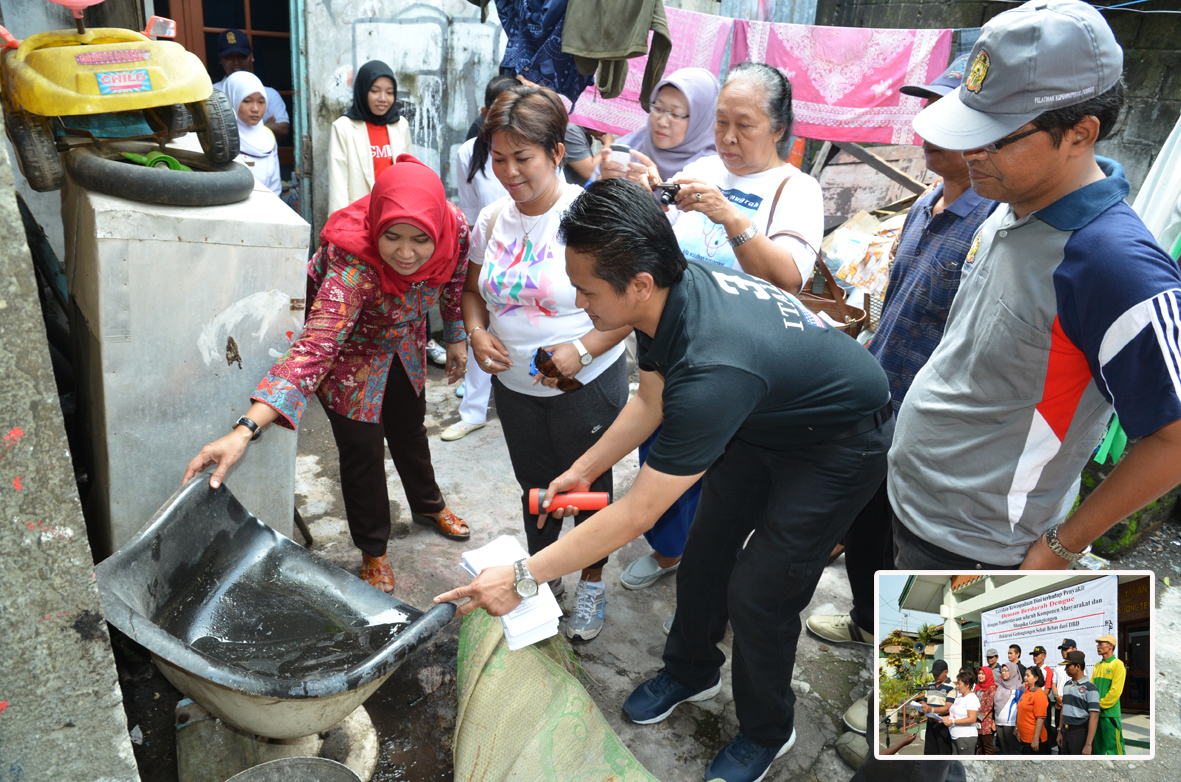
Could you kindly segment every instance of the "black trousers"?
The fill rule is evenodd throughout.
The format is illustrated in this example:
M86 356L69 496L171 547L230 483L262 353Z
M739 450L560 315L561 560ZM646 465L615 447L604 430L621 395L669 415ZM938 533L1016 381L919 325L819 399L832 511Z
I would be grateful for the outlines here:
M356 546L369 556L378 557L386 553L391 527L391 520L385 468L385 451L387 447L402 483L411 511L417 513L436 513L444 509L445 504L434 475L425 425L425 395L417 392L399 359L395 357L392 361L383 398L380 423L355 421L324 407L338 448L342 492L350 533Z
M928 720L926 728L926 734L924 746L924 755L956 755L948 727L940 722Z
M966 772L962 762L954 759L933 759L913 760L896 758L876 759L872 746L861 766L853 775L850 782L966 782ZM867 702L868 710L866 726L875 726L878 714L874 689L871 688ZM873 728L869 733L871 737L877 735L877 729Z
M1045 732L1051 736L1045 739L1045 743L1040 750L1039 754L1045 755L1049 755L1052 748L1058 746L1058 727L1057 723L1058 719L1062 719L1060 711L1056 716L1056 709L1051 706L1047 713L1046 711Z
M535 487L543 490L600 439L621 411L628 398L626 357L621 355L618 360L592 381L572 392L555 396L537 397L507 389L494 375L492 383L499 418L501 422L515 477L521 488L522 509L529 554L535 554L558 539L564 520L549 516L542 530L537 529L537 515L529 512L528 492ZM613 493L613 472L609 469L591 484L590 491ZM580 512L573 522L577 526L591 516L594 512ZM607 561L605 557L589 567L602 568Z
M1077 726L1062 726L1060 729L1063 740L1062 744L1059 750L1059 755L1082 755L1082 751L1085 746L1088 729L1088 724L1084 723Z
M880 570L890 570L894 569L892 522L893 514L889 502L886 479L884 477L877 491L857 515L843 540L846 572L849 580L853 599L851 620L872 638L874 630L875 605L874 598L874 583L876 572Z
M892 420L869 433L791 451L773 451L734 439L705 474L701 497L677 575L677 610L663 656L666 671L685 686L701 690L713 684L726 657L718 647L729 623L733 630L732 682L739 728L746 737L764 747L778 747L788 740L793 730L795 697L790 686L801 625L800 614L810 601L830 553L882 480L894 425Z

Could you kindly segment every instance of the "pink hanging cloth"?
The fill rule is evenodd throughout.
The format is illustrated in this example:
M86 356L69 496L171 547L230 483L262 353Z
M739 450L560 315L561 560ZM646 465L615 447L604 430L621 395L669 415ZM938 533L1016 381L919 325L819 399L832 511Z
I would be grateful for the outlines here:
M719 73L724 53L735 23L733 19L683 10L666 6L665 10L672 43L672 49L664 73L666 78L677 70L687 67L701 67L715 74ZM619 135L635 130L648 123L648 114L641 108L639 92L646 65L646 56L628 60L629 69L623 92L619 97L609 100L603 99L593 85L587 88L577 102L576 109L570 116L570 122L592 129Z
M835 141L904 144L922 143L911 127L911 121L924 104L922 99L901 94L898 88L907 84L928 84L948 68L953 30L919 30L854 28L785 24L735 20L731 66L749 61L766 63L782 70L792 84L795 121L792 134L811 139Z

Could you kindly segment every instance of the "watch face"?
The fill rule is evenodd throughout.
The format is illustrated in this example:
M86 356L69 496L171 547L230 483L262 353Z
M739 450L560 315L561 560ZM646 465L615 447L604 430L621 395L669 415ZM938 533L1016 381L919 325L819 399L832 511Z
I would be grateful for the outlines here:
M580 363L584 366L589 365L593 360L593 356L588 352L580 356Z
M516 583L515 590L519 596L525 599L535 596L538 590L536 582L531 579L522 579Z

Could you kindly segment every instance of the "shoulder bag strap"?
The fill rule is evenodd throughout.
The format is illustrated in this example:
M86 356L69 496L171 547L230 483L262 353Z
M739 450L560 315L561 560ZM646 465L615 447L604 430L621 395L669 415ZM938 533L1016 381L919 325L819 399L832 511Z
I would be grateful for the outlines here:
M491 215L486 228L484 238L485 246L486 248L492 235L494 227L501 213L507 204L502 201L494 209Z
M809 241L797 231L785 230L774 233L770 231L777 206L785 186L791 179L793 175L789 174L781 183L776 191L768 218L765 233L768 239L772 240L781 236L789 236L798 240L814 254L817 264L825 278L825 287L830 297L835 301L843 319L847 321L852 317L846 304L844 291L840 288L826 264L820 251L813 247Z

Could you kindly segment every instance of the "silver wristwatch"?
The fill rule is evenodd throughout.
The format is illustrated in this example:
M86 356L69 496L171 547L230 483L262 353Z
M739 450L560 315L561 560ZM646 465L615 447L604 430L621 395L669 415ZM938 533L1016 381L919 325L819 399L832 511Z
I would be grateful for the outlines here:
M1056 525L1048 530L1045 534L1047 544L1051 551L1057 556L1069 562L1075 562L1082 558L1091 552L1091 545L1087 545L1083 551L1077 553L1067 550L1060 542L1058 538L1058 530L1061 525Z
M589 351L583 344L580 339L575 339L572 344L575 347L579 354L579 358L581 366L587 366L594 360L594 356Z
M752 223L748 228L739 234L727 240L733 248L735 248L754 238L758 233L757 227Z
M526 559L522 559L515 562L513 566L515 578L514 587L515 592L523 599L527 599L536 595L538 590L538 586L536 581L526 568Z

